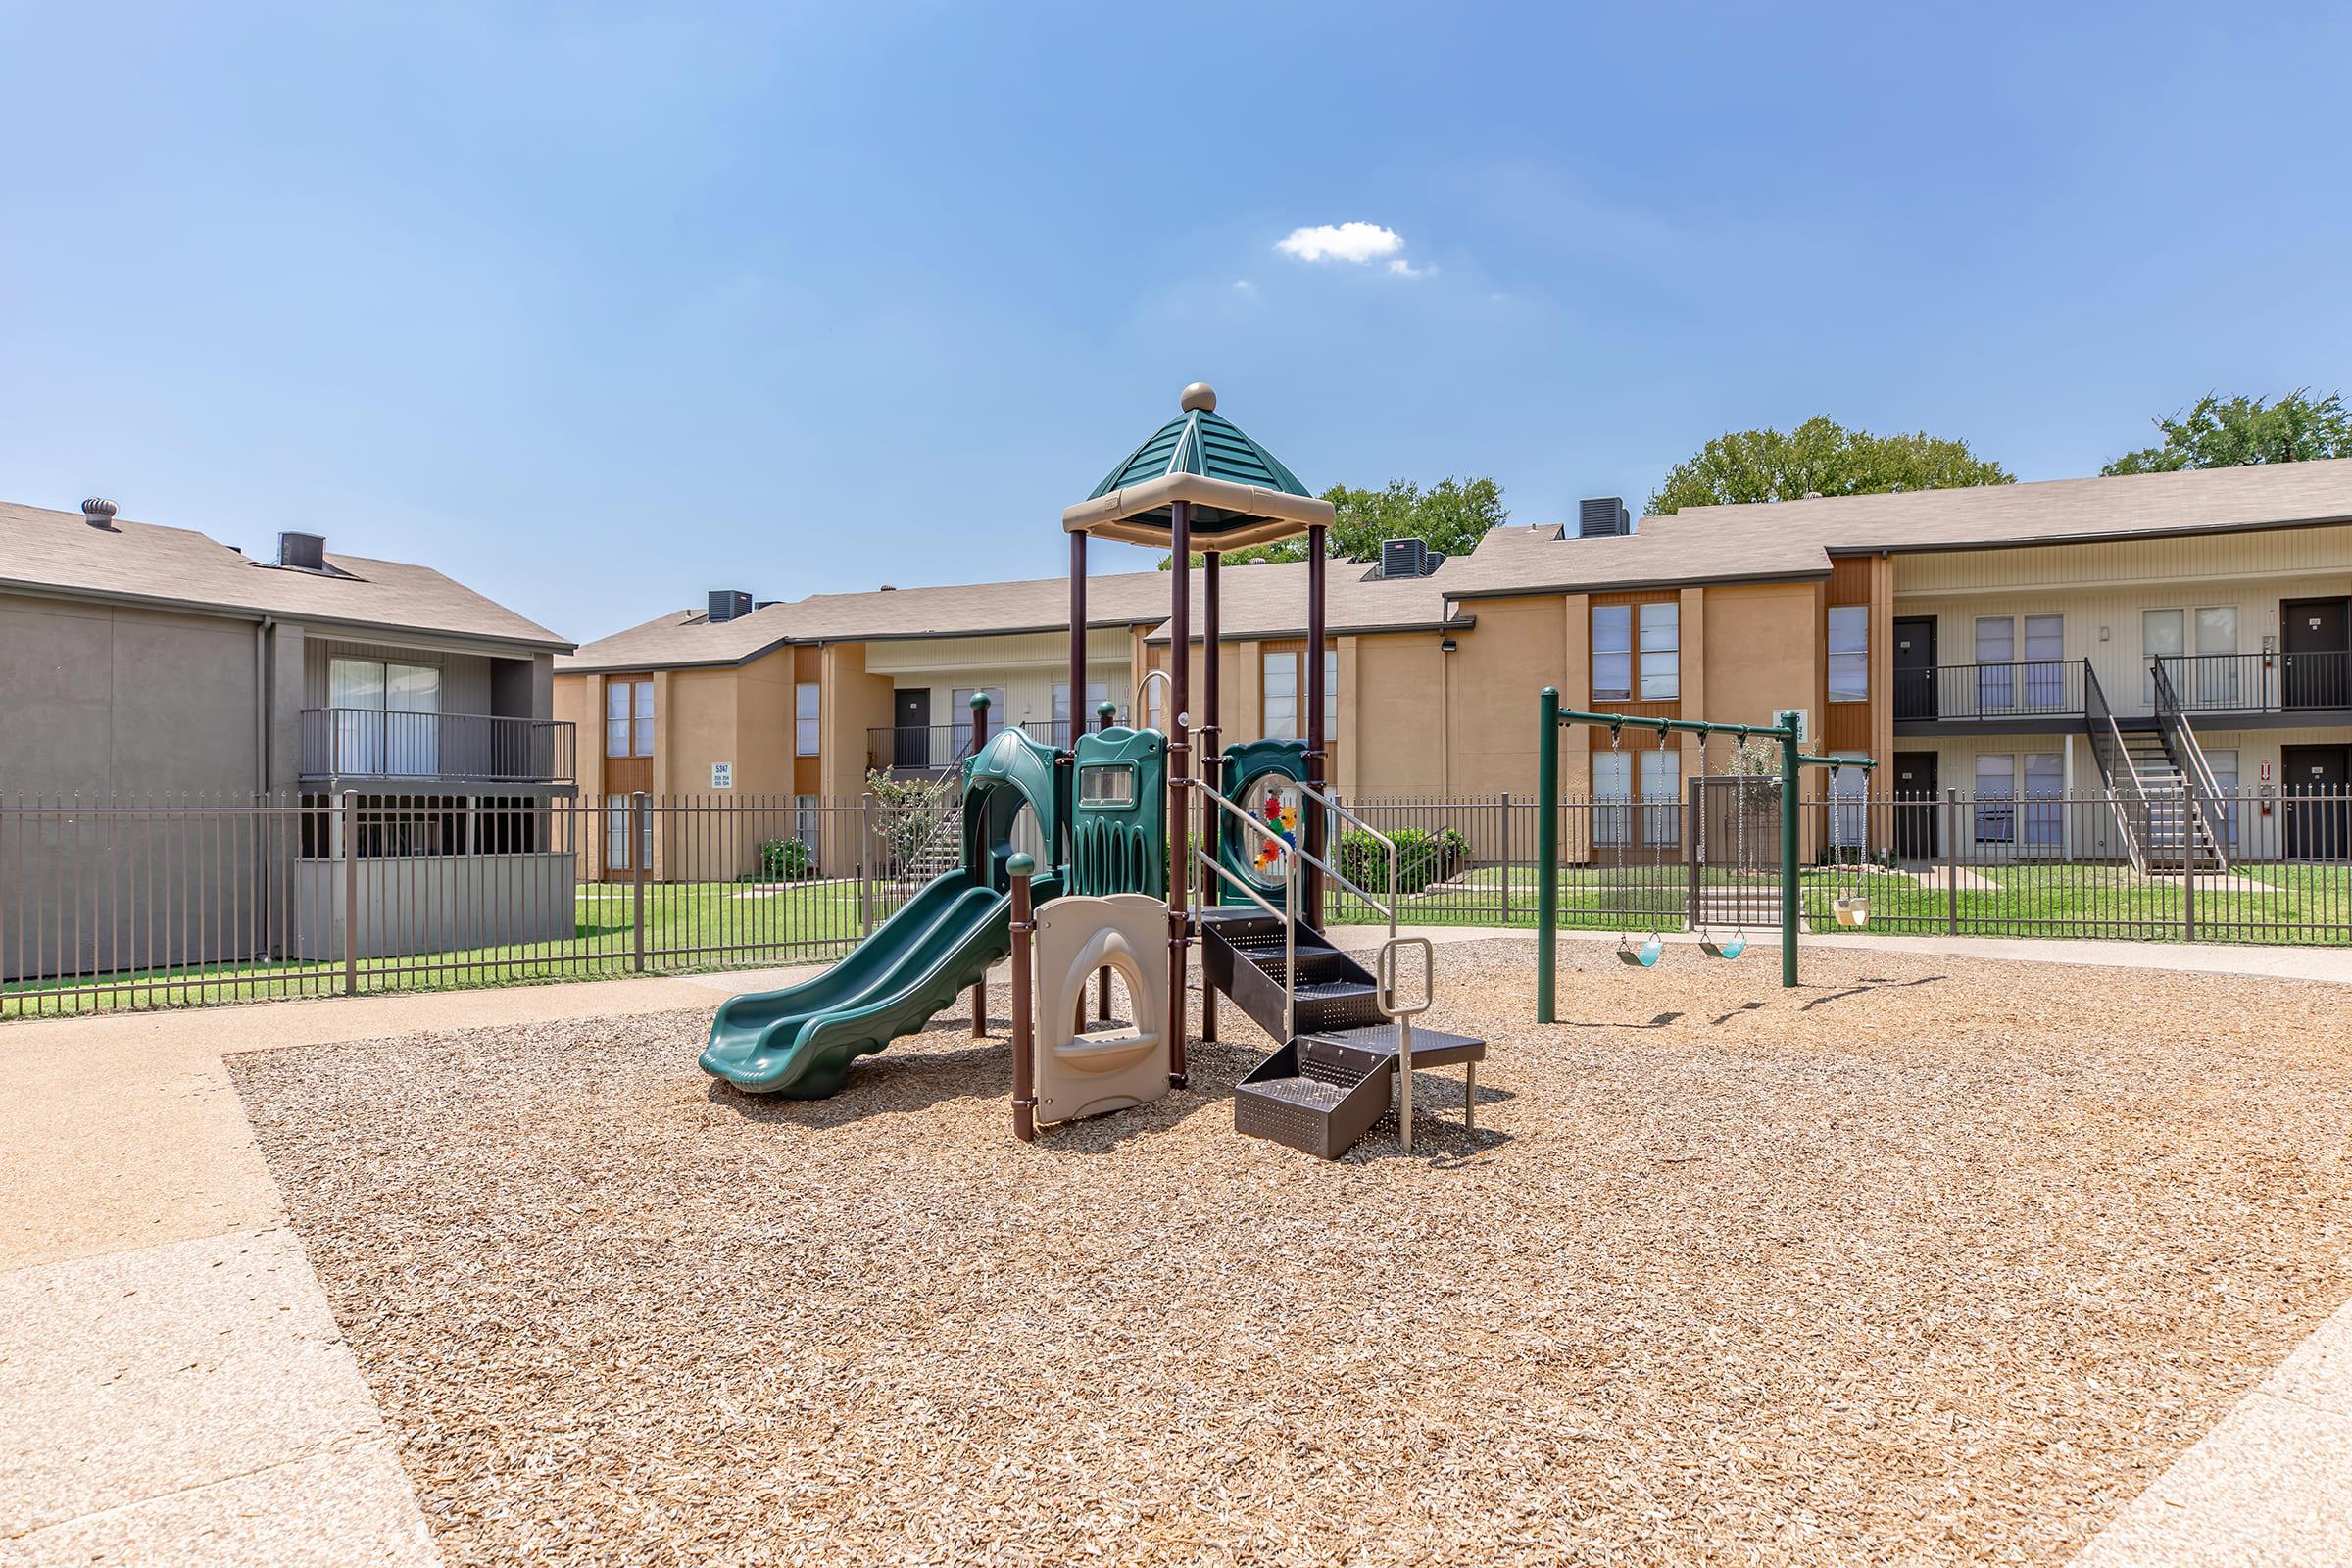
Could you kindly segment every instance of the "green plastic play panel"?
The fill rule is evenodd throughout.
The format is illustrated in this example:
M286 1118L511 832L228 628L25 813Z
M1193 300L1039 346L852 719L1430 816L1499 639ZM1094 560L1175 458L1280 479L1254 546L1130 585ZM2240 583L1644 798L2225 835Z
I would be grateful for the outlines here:
M1079 736L1075 747L1068 892L1093 896L1134 893L1166 896L1167 741L1157 730L1114 727Z
M1302 782L1306 776L1304 741L1260 739L1230 748L1224 758L1220 790L1269 827L1290 834L1296 844L1298 827L1296 792L1289 793L1287 813L1270 815L1266 808L1269 802L1282 807L1282 784ZM1262 859L1270 846L1260 837L1227 818L1220 823L1219 862L1267 899L1279 902L1285 886L1280 861ZM1217 903L1242 904L1249 902L1228 883L1219 878Z

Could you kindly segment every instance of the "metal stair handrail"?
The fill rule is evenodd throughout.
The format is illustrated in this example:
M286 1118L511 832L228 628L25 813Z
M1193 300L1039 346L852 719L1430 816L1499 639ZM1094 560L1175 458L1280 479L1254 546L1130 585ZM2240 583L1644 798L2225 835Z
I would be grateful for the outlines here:
M1383 848L1387 865L1388 895L1386 904L1320 858L1298 846L1298 853L1328 875L1386 915L1390 942L1396 939L1397 916L1398 855L1394 841L1325 793L1302 781L1297 781L1295 786L1302 796L1318 803L1362 830Z
M2220 806L2218 786L2160 655L2151 657L2156 714L2164 743L2182 772L2185 790L2206 832L2218 870L2227 872L2229 865L2224 814ZM2191 869L2196 849L2193 828L2185 834L2184 870Z
M2131 803L2143 825L2149 818L2149 803L2130 762L2130 753L2093 668L2084 662L2084 725L2094 759L2108 786L2110 806L2134 872L2145 876L2147 869L2140 829L2128 813L2123 779L2130 782Z
M1398 1122L1402 1151L1409 1154L1412 1149L1412 1030L1414 1017L1427 1012L1434 1004L1434 945L1427 936L1397 937L1393 933L1380 951L1376 975L1376 1001L1383 1014L1398 1026L1399 1093ZM1418 946L1424 959L1422 997L1417 1006L1397 1006L1396 999L1396 959L1398 950Z
M1207 873L1224 879L1253 904L1283 923L1285 948L1284 1007L1284 1043L1296 1039L1295 1016L1297 994L1297 944L1298 898L1298 857L1284 855L1284 906L1279 908L1206 852L1208 812L1213 806L1238 819L1255 833L1283 849L1289 849L1280 836L1202 779L1178 779L1173 786L1197 791L1201 796L1201 831L1195 839L1189 854Z

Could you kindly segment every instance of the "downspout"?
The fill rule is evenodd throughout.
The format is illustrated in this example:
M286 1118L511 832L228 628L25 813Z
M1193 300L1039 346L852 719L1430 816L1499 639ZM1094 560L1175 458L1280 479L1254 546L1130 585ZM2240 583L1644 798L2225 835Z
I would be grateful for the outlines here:
M274 617L265 613L257 623L254 644L254 675L256 710L255 752L257 796L268 796L270 786L270 718L271 707L270 684L271 676L268 655L270 640L275 628Z

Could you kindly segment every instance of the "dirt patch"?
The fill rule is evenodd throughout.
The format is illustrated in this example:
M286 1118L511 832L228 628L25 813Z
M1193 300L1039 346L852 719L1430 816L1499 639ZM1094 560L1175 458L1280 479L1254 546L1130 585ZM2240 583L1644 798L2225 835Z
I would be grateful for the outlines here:
M1003 1047L970 1048L961 1018L861 1063L834 1101L767 1103L708 1085L693 1066L706 1013L446 1035L235 1057L234 1073L274 1171L452 1563L2059 1563L2352 1291L2344 993L2321 985L1858 953L1809 955L1807 988L1780 993L1768 956L1724 964L1676 949L1658 971L1631 972L1595 946L1564 959L1560 1026L1534 1027L1529 949L1514 942L1446 949L1434 1026L1489 1035L1477 1144L1459 1134L1459 1074L1425 1074L1417 1155L1400 1158L1386 1131L1332 1166L1233 1133L1228 1090L1266 1047L1228 1006L1235 1044L1199 1050L1193 1090L1147 1109L1011 1142Z

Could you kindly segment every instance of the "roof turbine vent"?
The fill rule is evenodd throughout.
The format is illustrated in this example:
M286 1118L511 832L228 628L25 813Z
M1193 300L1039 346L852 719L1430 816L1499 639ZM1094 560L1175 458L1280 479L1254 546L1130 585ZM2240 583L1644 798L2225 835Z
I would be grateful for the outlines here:
M100 497L91 497L81 502L80 509L89 526L107 531L118 531L114 521L119 509L114 501Z

